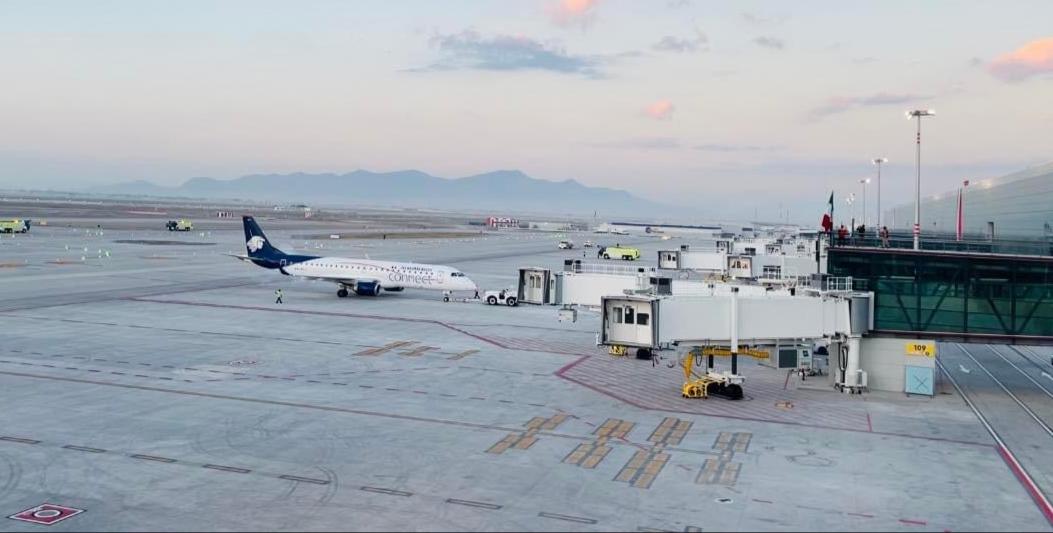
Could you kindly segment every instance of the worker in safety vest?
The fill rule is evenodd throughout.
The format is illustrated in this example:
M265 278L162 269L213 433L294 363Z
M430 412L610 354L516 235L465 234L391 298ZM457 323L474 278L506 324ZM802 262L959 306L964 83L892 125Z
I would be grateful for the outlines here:
M280 288L275 290L276 301L274 302L277 304L283 304L283 293L281 289Z

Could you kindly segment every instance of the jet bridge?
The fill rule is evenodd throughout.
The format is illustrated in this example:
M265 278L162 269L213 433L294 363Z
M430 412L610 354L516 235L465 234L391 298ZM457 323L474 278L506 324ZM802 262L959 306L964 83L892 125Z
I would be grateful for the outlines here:
M657 281L657 270L653 267L645 267L603 263L597 264L583 263L579 260L566 260L563 271L555 274L553 284L553 292L555 296L552 303L568 306L582 306L599 307L603 296L628 292L649 291L652 285L668 288L670 281L667 277Z
M738 279L786 280L818 273L822 271L822 261L818 261L815 255L816 243L808 241L799 241L784 243L761 242L755 243L733 243L729 241L718 241L715 249L693 249L688 245L683 245L677 250L658 250L658 266L662 269L717 273Z
M727 389L728 397L741 398L741 388L744 378L738 375L737 358L744 346L773 346L811 343L824 339L836 343L839 350L839 387L856 393L866 386L866 375L859 368L859 340L861 335L872 328L871 293L860 293L849 290L831 290L830 286L814 288L798 287L793 289L759 291L738 286L717 284L706 290L694 294L650 295L610 295L602 298L601 345L635 347L640 355L649 355L652 351L720 345L728 346L731 359L731 373L713 373L713 357L709 356L708 377Z

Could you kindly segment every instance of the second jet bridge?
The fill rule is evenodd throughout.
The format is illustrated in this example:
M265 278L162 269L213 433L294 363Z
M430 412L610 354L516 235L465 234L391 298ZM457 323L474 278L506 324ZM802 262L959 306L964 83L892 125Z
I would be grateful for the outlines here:
M739 287L713 287L709 294L659 296L649 295L613 295L602 297L601 345L635 347L642 353L681 347L723 345L729 347L732 359L732 372L724 376L730 383L741 384L743 378L737 375L737 357L741 346L772 346L811 343L823 339L830 340L845 348L842 384L849 389L865 384L865 375L859 371L859 337L872 327L870 293L799 288L793 291L740 291Z
M658 297L647 295L620 295L603 297L603 325L602 340L604 344L660 349L666 349L679 344L728 344L734 339L743 344L775 345L780 340L822 339L851 334L850 307L853 301L848 298L830 298L782 294L760 295L742 295L729 291L703 295Z

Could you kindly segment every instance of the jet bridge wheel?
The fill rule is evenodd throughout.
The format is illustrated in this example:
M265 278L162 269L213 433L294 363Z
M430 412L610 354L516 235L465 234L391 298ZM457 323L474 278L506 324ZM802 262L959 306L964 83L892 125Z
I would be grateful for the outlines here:
M696 380L685 384L682 389L682 397L687 398L707 398L707 387L709 386L700 380Z
M718 383L711 386L709 393L712 395L719 396L731 400L741 400L743 397L743 392L741 386L736 384L730 384Z
M349 294L349 291L345 288L341 287L337 292L338 297L342 298L346 298Z

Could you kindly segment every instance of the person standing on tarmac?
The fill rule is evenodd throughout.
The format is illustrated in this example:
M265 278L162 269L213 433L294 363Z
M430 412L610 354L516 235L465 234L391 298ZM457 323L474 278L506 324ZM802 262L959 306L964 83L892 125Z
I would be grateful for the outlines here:
M283 293L281 289L280 288L275 290L275 294L276 298L275 304L283 304Z

